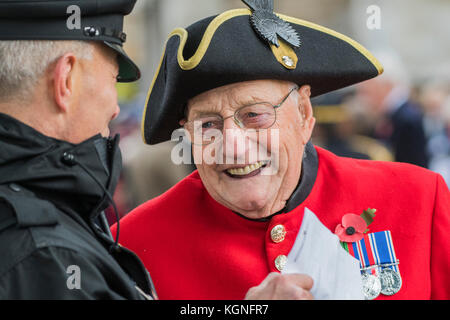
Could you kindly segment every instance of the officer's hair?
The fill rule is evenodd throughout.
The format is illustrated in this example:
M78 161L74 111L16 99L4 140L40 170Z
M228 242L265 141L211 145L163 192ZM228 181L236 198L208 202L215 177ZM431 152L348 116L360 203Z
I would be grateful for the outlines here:
M68 52L72 52L79 58L92 59L92 47L88 42L78 41L67 41L15 40L13 41L0 41L0 102L6 102L12 100L27 101L33 91L34 87L40 78L48 68L50 64Z

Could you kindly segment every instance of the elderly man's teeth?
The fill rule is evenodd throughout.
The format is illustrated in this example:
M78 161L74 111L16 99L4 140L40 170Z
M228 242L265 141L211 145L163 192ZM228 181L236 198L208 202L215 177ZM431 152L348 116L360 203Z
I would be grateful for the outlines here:
M254 164L248 165L242 168L235 168L229 169L226 171L230 174L235 175L246 175L262 167L265 163L265 162L260 161Z

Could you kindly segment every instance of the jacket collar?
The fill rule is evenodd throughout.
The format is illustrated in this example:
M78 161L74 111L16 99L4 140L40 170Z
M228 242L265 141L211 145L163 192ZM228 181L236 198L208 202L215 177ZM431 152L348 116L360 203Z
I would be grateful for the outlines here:
M75 211L86 219L104 210L107 206L105 190L113 194L121 169L121 160L118 148L118 137L112 140L97 135L79 144L73 144L45 136L36 130L5 114L0 113L0 184L16 183L33 192L41 199L47 199L62 209ZM71 155L73 162L68 161L67 155Z
M311 192L317 177L318 169L318 157L317 152L312 143L308 142L305 148L303 163L302 165L300 182L287 202L283 212L289 212L293 210L297 207L304 202Z

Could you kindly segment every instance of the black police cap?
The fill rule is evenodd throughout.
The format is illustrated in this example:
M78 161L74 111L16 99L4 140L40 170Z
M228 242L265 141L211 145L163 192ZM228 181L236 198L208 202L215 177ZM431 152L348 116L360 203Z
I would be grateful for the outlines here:
M184 109L188 100L197 95L218 87L237 82L266 79L274 79L290 81L299 85L310 84L313 97L375 77L383 72L383 68L372 54L355 41L335 31L300 19L273 13L273 2L265 0L244 0L251 9L236 9L196 22L186 29L180 28L176 29L170 34L159 66L148 93L142 124L142 133L144 141L149 144L154 144L171 139L171 133L179 127L179 122L184 116Z
M123 31L123 18L133 10L136 0L17 0L0 0L0 41L5 40L77 40L98 41L103 43L118 53L119 71L118 81L123 82L135 81L140 78L140 71L136 64L130 59L121 46L126 40L126 35ZM78 12L78 8L80 15L80 26L69 19Z

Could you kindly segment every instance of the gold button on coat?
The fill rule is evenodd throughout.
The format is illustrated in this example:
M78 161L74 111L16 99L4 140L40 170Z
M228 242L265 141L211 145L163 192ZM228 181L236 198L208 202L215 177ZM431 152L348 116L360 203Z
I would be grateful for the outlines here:
M277 225L273 227L271 231L271 238L273 242L278 243L284 241L286 233L285 227L282 225Z
M283 255L279 255L275 260L275 265L278 271L279 270L281 272L285 266L287 262L287 256Z

